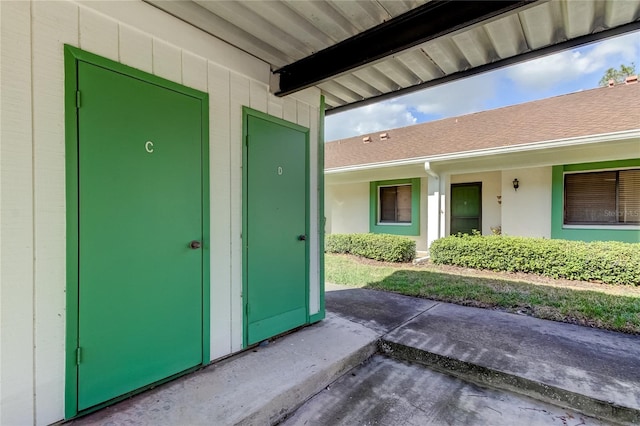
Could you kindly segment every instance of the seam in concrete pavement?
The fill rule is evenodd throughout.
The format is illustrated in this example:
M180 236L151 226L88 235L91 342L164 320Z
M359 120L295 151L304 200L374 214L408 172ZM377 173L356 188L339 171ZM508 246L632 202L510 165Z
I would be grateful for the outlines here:
M397 359L420 364L442 373L481 385L526 396L564 408L575 410L584 414L621 425L640 424L640 411L632 408L622 406L525 378L468 362L459 360L386 340L383 335L378 342L378 348L381 354Z
M562 408L571 409L596 418L621 425L640 424L640 410L624 406L585 395L495 369L452 358L422 349L416 348L387 340L386 336L405 326L416 318L428 312L442 303L438 302L419 312L392 329L381 334L376 343L378 353L388 357L409 362L417 363L442 373L484 386L499 390L507 391L533 398ZM361 364L370 360L369 355Z
M442 303L438 302L435 302L435 303L426 309L418 313L407 320L394 328L383 334L382 335L378 341L380 341L383 337L404 326L419 316L429 311L435 307L440 305Z

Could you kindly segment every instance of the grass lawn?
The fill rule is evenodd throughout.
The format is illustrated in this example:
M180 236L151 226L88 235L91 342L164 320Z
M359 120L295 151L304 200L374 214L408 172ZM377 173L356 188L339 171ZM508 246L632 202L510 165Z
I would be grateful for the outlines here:
M346 255L326 254L325 263L325 278L330 283L395 292L401 294L471 306L498 309L530 315L535 317L628 333L640 334L640 288L628 286L611 286L595 283L568 282L524 274L513 274L470 270L462 268L445 267L428 263L420 265L383 263Z

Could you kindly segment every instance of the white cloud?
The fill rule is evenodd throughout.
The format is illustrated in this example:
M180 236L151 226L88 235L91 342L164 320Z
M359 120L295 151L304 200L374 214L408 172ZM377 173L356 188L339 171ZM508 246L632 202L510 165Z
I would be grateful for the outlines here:
M449 117L467 114L479 111L485 108L485 101L495 95L497 88L495 75L489 73L476 76L476 77L459 80L407 95L398 99L402 102L410 106L422 114L433 115L441 117Z
M634 62L638 65L640 54L640 33L635 33L606 40L596 45L570 51L565 51L530 61L518 64L507 69L507 76L519 85L530 90L546 90L563 83L574 81L589 74L598 73L598 80L605 70L611 67L617 68L620 64Z
M434 115L440 118L461 115L479 111L484 109L486 99L491 98L496 92L496 78L490 74L485 74L472 79L465 79L405 95L392 100L379 103L328 116L325 123L325 136L328 141L416 124L418 120L416 112L427 115Z
M408 110L407 105L394 100L369 105L341 113L328 116L325 122L325 139L328 141L394 128L402 127L414 124L418 121Z
M547 89L555 89L554 94L566 93L568 85L577 81L584 81L584 86L570 89L572 91L595 87L607 68L635 62L640 73L640 31L623 36L606 40L596 44L551 55L495 71L456 81L379 103L328 116L326 120L325 134L328 141L410 125L424 121L423 115L427 115L429 119L450 117L467 114L536 98L536 94L551 96ZM522 93L534 94L527 97Z

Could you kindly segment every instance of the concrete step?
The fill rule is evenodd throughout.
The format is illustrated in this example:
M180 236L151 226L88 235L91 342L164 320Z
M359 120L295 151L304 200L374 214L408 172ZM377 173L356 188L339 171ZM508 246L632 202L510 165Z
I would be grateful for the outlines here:
M194 373L164 384L109 407L71 422L74 425L151 425L156 426L195 425L265 425L276 424L313 396L350 370L359 365L372 356L377 350L376 343L381 334L354 322L329 314L325 320L277 339L265 346L260 346L204 368Z
M440 303L380 338L379 347L381 352L394 358L422 364L432 369L483 385L514 392L617 424L640 424L640 337L560 323L497 311Z
M352 370L306 403L280 425L283 426L342 426L365 425L393 426L404 425L454 425L529 426L552 425L577 426L605 426L609 423L518 394L486 387L438 372L415 363L411 363L375 354L369 361Z

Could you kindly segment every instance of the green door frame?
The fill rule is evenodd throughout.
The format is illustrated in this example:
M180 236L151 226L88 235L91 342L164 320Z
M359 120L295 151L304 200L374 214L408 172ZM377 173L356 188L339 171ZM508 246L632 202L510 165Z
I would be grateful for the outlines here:
M305 235L310 235L310 206L309 181L310 173L309 150L309 129L299 125L261 112L248 107L244 106L243 111L242 159L242 236L247 235L248 223L247 204L248 206L248 156L247 147L249 134L248 129L249 116L251 116L305 133L305 207L306 211L305 224ZM246 238L242 238L242 266L243 322L243 347L247 349L248 343L248 317L247 306L248 282L247 275L248 261ZM306 324L310 324L309 307L309 273L310 245L305 243L305 290Z
M209 186L209 109L208 94L147 73L65 44L64 48L65 66L65 141L66 185L66 314L65 369L65 420L78 415L78 384L77 364L78 330L79 248L78 157L78 116L77 109L81 100L78 94L78 62L85 62L198 99L201 103L202 141L202 231L203 235L202 254L202 319L202 365L208 364L210 343L210 253ZM113 400L80 413L81 414L95 410L115 401ZM124 399L128 394L116 399Z
M450 193L451 195L449 204L450 208L449 229L451 235L454 235L453 230L453 222L454 218L453 213L453 189L459 187L479 187L479 195L478 206L479 210L478 219L478 231L482 234L482 182L468 182L466 183L459 183L451 184L450 189L451 187Z
M314 323L320 321L325 318L325 229L326 225L325 206L324 155L324 150L325 146L324 137L325 111L326 107L324 94L320 96L319 125L317 145L317 168L318 190L318 212L315 214L318 222L318 245L319 267L319 312L310 316L309 322Z

